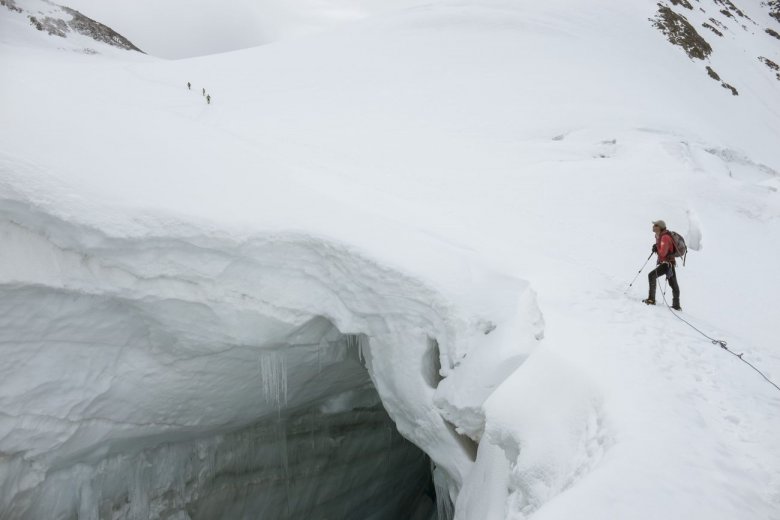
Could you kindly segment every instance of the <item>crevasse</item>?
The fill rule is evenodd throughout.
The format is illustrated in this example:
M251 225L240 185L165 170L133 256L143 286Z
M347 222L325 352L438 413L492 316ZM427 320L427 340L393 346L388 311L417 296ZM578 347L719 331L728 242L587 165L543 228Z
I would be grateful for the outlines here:
M429 517L435 508L432 487L435 479L441 517L451 516L451 501L473 455L432 404L435 388L429 384L431 338L446 346L455 337L457 322L438 296L419 282L376 264L338 244L302 235L257 236L238 242L202 235L119 237L64 220L30 204L6 199L0 205L0 233L6 246L0 265L0 338L6 361L0 382L1 509L11 518L256 518L310 518L313 510L324 517L367 518Z

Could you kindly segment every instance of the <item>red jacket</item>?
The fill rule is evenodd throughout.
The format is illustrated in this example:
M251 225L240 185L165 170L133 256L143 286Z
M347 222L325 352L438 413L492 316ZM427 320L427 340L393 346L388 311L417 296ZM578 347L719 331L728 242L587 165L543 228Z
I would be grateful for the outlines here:
M658 257L657 263L667 262L673 265L675 264L675 259L673 255L674 249L674 242L671 235L668 231L663 231L656 240L657 253Z

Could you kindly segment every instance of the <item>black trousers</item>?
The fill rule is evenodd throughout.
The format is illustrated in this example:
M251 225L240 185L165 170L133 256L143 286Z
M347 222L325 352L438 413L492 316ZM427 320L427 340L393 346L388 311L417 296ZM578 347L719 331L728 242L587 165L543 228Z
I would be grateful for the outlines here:
M665 263L661 263L653 270L648 274L649 288L649 299L655 300L657 286L656 281L659 276L666 276L669 285L672 289L673 297L673 305L679 305L680 295L680 291L676 275L676 270L671 264Z

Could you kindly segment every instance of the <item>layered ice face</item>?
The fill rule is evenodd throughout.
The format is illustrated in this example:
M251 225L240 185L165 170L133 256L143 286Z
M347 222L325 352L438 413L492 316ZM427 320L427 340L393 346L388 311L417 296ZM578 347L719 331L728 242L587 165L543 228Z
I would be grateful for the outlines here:
M368 291L367 280L400 288L402 280L337 246L310 238L279 236L236 244L202 238L132 242L112 238L6 201L1 235L12 250L4 257L0 336L7 361L0 386L0 443L7 456L0 471L4 511L15 518L258 518L309 518L315 512L329 518L427 518L435 510L430 458L400 434L382 404L371 377L381 385L405 385L410 393L423 380L404 373L424 361L411 359L402 366L385 365L382 351L372 356L372 349L386 348L419 326L410 321L422 290L383 296ZM409 435L430 435L436 426L410 425L411 415L402 413L399 419ZM341 333L334 322L370 333ZM330 319L313 311L316 306L334 311ZM430 341L423 334L419 346L426 349ZM398 413L402 402L390 403Z
M364 339L339 333L329 321L318 317L283 335L273 345L245 344L198 352L195 347L185 356L162 337L178 337L179 349L186 341L169 318L191 316L192 309L172 302L145 309L143 302L116 302L71 291L5 291L3 302L14 303L14 309L3 307L5 337L36 352L15 365L15 373L6 377L3 392L20 405L17 417L3 416L6 450L31 446L30 432L35 429L40 452L34 457L49 467L43 473L19 455L3 464L4 512L14 518L226 518L310 518L315 514L327 518L428 518L435 509L430 459L400 435L386 413L359 357ZM216 347L219 340L198 333L216 324L204 315L190 326L190 346Z

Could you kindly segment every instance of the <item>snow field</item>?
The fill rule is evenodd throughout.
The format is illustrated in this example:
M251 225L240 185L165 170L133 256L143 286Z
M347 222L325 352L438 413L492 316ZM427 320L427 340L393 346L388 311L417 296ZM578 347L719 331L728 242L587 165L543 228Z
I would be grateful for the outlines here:
M35 490L50 464L117 444L118 428L91 421L99 412L126 424L131 439L166 429L165 422L214 430L273 414L286 395L289 406L348 389L328 380L307 388L304 382L320 361L287 360L287 386L279 366L257 354L259 348L298 343L293 332L321 316L341 334L366 334L365 365L397 429L432 457L437 490L448 489L456 518L778 518L780 470L778 395L752 371L677 321L665 308L639 305L646 287L646 269L629 294L623 293L653 244L649 221L662 218L696 246L679 272L684 316L778 378L775 269L780 233L777 87L752 55L777 55L770 39L735 28L724 40L713 40L713 67L741 92L734 98L649 25L656 4L601 1L582 5L559 0L540 4L439 2L378 16L325 33L241 51L174 62L107 52L96 57L6 44L2 53L4 99L21 100L0 110L4 251L0 264L5 302L21 308L5 325L14 374L0 393L7 418L0 451L19 454L4 464L3 498L21 505L19 491ZM30 358L19 338L40 333L50 321L58 326L35 344L55 354L55 337L69 336L74 346L97 334L95 344L128 343L90 355L75 346L66 356ZM772 21L753 8L749 14L762 26ZM207 108L199 92L204 85L215 99ZM54 89L46 77L69 78ZM179 366L177 379L160 367ZM56 365L70 368L52 379Z

